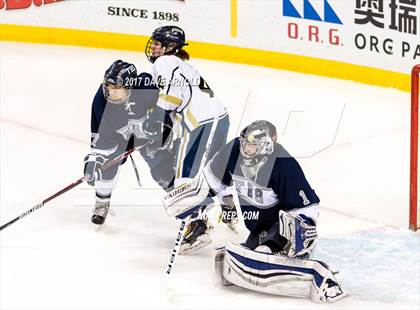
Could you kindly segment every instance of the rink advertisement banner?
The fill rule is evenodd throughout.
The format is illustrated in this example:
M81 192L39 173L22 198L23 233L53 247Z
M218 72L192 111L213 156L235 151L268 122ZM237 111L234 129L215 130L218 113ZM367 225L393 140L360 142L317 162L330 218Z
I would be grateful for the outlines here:
M40 6L57 2L63 1L65 0L0 0L0 9L11 10L20 9L24 9L28 8L32 6Z
M186 31L190 50L195 57L199 57L252 64L357 80L362 82L408 89L408 75L413 65L420 62L420 0L262 0L186 1L172 0L150 1L126 0L114 1L72 0L55 1L51 0L0 0L2 27L1 39L6 40L36 41L39 35L39 42L68 44L136 50L143 50L147 38L156 27L167 24L178 25ZM10 25L37 26L18 30ZM37 29L43 33L37 34Z

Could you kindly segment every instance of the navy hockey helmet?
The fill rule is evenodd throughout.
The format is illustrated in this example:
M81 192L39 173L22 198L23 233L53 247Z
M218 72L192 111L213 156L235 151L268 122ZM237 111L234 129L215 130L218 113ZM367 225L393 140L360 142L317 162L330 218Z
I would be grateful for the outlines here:
M269 155L273 153L274 147L274 143L277 137L276 127L271 123L267 121L263 120L255 121L243 129L239 137L240 141L240 151L242 155L246 158L252 158L263 155Z
M127 63L121 60L117 60L106 70L102 84L104 96L107 101L114 104L121 104L126 102L129 98L134 84L137 77L137 70L134 64Z
M163 26L154 30L148 42L147 41L145 52L146 56L150 62L154 63L159 56L163 55L170 55L178 53L185 46L189 44L185 42L185 33L180 27L176 26ZM160 42L162 50L156 51L156 42Z

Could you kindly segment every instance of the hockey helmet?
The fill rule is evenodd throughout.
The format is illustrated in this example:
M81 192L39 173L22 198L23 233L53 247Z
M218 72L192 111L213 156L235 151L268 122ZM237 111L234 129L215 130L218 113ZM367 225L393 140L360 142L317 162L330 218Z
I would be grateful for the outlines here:
M175 54L181 50L185 46L189 44L185 42L185 33L180 27L176 26L163 26L154 30L148 42L147 41L145 52L146 56L150 62L154 63L159 56L164 55L170 55ZM156 44L158 41L161 45L162 50L158 52L156 49Z
M277 134L275 126L271 123L267 121L263 120L255 121L243 129L239 137L240 141L240 152L244 158L252 158L263 155L269 155L273 153L274 148L274 144Z
M114 104L120 104L125 103L129 98L137 76L137 70L134 64L127 63L121 60L117 60L106 70L102 84L104 96L107 101Z

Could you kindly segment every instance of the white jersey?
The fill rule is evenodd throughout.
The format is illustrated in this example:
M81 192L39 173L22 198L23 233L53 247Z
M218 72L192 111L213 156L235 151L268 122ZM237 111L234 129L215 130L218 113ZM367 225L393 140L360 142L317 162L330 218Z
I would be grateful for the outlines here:
M216 118L221 118L227 114L227 110L218 98L215 97L212 91L196 69L176 56L170 55L159 56L153 65L152 76L160 89L160 93L157 105L163 109L176 112L174 116L175 118L174 122L176 126L182 123L182 127L186 126L191 131L203 124L211 122Z

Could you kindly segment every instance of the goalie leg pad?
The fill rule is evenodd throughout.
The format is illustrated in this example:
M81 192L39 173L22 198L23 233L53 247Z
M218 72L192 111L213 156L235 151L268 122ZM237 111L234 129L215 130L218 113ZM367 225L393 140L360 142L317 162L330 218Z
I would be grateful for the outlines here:
M333 302L342 298L344 294L328 267L324 263L313 260L305 260L283 256L257 252L248 249L240 245L233 243L229 243L226 247L223 266L223 278L229 282L248 289L265 293L286 296L306 298L310 298L318 302Z
M220 247L222 248L216 248L215 251L213 259L214 266L213 271L213 282L216 287L227 286L229 286L234 285L233 284L226 280L223 276L223 268L225 256L225 251L226 251L225 247Z
M312 284L312 275L300 272L296 272L287 266L275 263L276 258L282 258L271 254L262 253L253 251L234 243L227 244L223 268L223 277L228 281L238 286L259 292L277 295L305 298L309 298Z
M166 194L163 199L165 210L170 217L174 216L180 219L184 219L191 215L201 207L201 203L205 200L209 193L209 189L206 182L203 174L199 174L193 179L173 189Z

